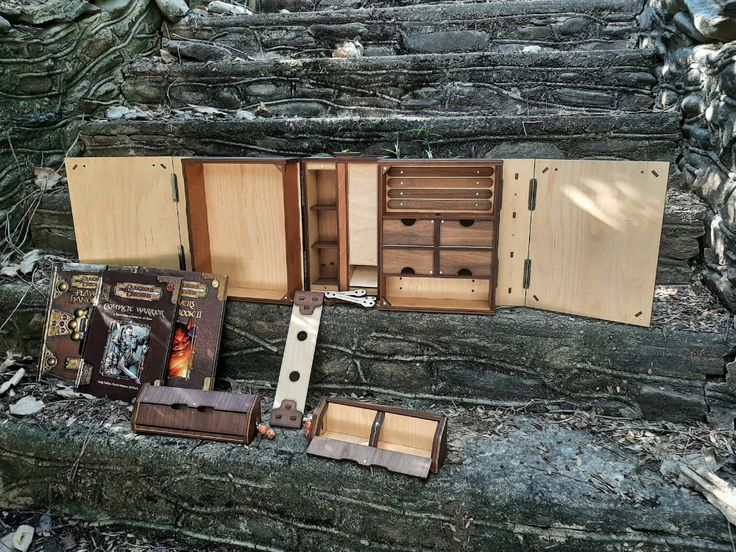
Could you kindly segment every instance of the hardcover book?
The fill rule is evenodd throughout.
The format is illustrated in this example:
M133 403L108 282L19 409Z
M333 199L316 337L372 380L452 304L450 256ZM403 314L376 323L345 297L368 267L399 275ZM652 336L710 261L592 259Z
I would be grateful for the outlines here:
M54 264L49 291L49 297L39 369L39 379L46 374L69 380L75 380L81 361L82 345L88 326L90 311L96 297L99 279L106 265L99 265L74 263Z
M129 401L135 397L143 383L152 383L163 378L171 345L182 281L179 277L112 271L104 271L102 276L82 355L83 364L79 371L77 382L79 389L97 396Z
M144 269L145 273L159 275L182 277L182 285L174 334L167 366L165 386L213 390L223 324L227 292L227 275L157 269Z

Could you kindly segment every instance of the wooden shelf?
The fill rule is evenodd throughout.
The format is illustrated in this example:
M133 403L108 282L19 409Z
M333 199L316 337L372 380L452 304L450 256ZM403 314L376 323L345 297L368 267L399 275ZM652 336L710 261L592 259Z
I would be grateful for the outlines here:
M328 205L325 204L321 205L314 205L310 207L310 210L319 212L320 211L336 211L337 207L336 205Z
M319 241L314 243L311 247L313 248L311 249L330 249L337 248L338 244L336 241Z
M378 284L378 271L377 266L368 266L358 265L353 267L349 281L349 287L368 288L376 288Z
M335 286L339 283L338 282L337 278L331 278L321 277L316 280L312 282L312 284L319 285L331 286Z
M469 312L488 313L492 310L487 300L459 300L453 299L449 300L443 299L387 296L385 300L391 305L383 308L389 309L396 309L402 310L408 308L414 310L424 310L432 312L442 312L446 311L455 312Z

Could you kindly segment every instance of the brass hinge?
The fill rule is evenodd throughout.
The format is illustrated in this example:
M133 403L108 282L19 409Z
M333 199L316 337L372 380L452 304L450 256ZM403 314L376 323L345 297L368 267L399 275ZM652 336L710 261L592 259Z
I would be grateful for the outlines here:
M172 174L171 177L171 188L172 200L176 203L180 202L179 201L179 194L177 182L177 178L176 174Z
M534 211L536 207L536 203L537 185L538 183L536 178L531 178L529 182L528 208L530 211Z
M531 259L525 259L524 263L523 276L523 289L529 289L530 285L531 271Z

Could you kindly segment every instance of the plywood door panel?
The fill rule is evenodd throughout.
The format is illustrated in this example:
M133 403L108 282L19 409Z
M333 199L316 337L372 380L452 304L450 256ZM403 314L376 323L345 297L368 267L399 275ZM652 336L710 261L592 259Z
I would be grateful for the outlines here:
M263 163L205 163L203 167L210 255L212 260L211 272L229 274L229 289L275 290L286 294L288 289L285 236L283 175L276 165Z
M532 214L529 256L531 260L531 279L526 300L527 306L644 326L649 326L669 165L659 162L581 161L537 160L535 170L538 182L536 208Z
M157 268L179 269L180 226L177 206L172 195L172 175L181 160L170 157L90 157L86 158L67 158L66 165L78 252L80 262L120 265L138 265Z
M498 250L498 278L496 292L496 303L500 306L521 306L525 304L526 291L523 287L524 262L527 257L529 244L530 212L528 208L529 182L534 176L534 160L525 159L519 160L512 159L503 161L503 200L501 209Z
M378 231L377 221L378 211L378 168L376 163L348 163L347 201L348 205L348 250L349 264L357 265L378 266L378 245L377 241Z

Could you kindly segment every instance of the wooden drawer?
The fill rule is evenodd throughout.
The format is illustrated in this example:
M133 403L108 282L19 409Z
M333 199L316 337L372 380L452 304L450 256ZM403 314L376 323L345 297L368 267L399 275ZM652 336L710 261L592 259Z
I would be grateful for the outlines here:
M493 244L493 221L486 220L461 219L463 220L440 220L440 245L447 246L474 246L491 247Z
M493 251L487 250L440 250L439 257L440 276L460 276L480 278L488 278L491 274L491 267Z
M383 244L394 245L434 245L435 222L432 220L408 219L383 219Z
M434 266L434 249L412 249L390 248L383 248L383 263L382 267L383 273L389 274L428 275L432 275Z

